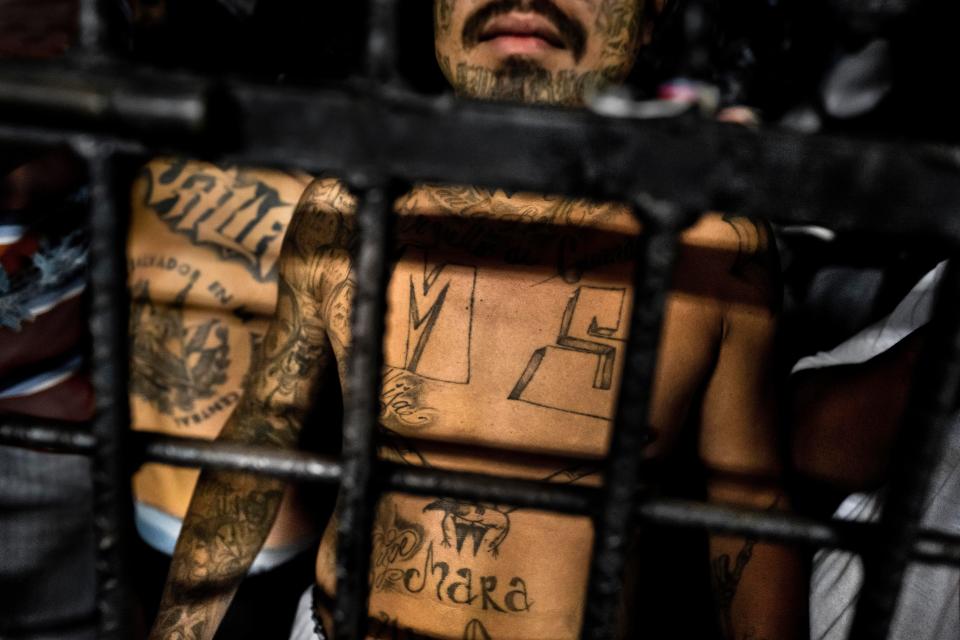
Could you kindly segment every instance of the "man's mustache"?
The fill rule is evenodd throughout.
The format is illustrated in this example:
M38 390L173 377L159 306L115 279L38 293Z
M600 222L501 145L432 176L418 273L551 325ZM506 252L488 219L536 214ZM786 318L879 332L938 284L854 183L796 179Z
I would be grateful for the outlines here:
M538 13L553 23L565 45L571 50L575 60L579 61L585 52L587 36L586 27L576 19L569 16L551 0L492 0L469 16L465 23L462 36L464 48L471 48L479 44L484 27L494 18L514 11Z

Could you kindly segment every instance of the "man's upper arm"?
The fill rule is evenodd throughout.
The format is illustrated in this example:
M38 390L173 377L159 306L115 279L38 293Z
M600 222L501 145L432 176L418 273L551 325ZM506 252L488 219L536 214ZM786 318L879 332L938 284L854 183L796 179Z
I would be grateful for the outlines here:
M771 370L772 352L780 301L779 266L773 237L767 225L744 217L724 216L717 221L723 263L727 272L717 296L722 326L715 366L706 389L702 409L700 455L710 470L724 474L767 477L777 476L780 468L776 428L776 403Z
M328 180L317 180L305 191L293 215L280 255L277 304L274 315L246 382L243 401L222 435L226 439L238 439L269 442L289 446L293 444L319 387L334 371L335 358L330 339L345 340L340 325L348 324L334 319L330 325L329 302L351 281L349 247L353 201L338 183Z

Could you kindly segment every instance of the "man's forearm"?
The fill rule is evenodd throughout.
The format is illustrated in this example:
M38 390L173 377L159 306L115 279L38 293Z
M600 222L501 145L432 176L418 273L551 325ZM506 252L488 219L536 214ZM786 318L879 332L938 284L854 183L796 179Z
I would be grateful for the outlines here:
M204 471L197 486L176 547L159 612L150 636L151 640L200 640L212 638L239 584L246 574L263 544L275 519L283 495L284 483L275 479L228 472Z
M809 637L806 629L808 622L808 581L801 553L795 548L758 542L749 538L712 535L710 539L710 556L714 595L725 640L798 640ZM711 493L713 498L725 502L755 507L784 508L783 501L762 490L753 491L713 485Z
M791 548L757 542L751 539L712 536L710 543L714 591L724 636L728 640L799 640L804 637L804 630L807 623L807 602L805 573L799 553Z

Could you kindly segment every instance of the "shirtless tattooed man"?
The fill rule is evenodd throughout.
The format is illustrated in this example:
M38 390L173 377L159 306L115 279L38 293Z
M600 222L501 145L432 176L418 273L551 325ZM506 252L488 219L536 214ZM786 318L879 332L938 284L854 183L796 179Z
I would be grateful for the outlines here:
M632 259L642 229L624 205L447 185L419 184L397 201L397 244L389 289L380 420L382 457L411 464L562 482L600 483L592 468L606 453L621 371L632 297ZM560 640L577 638L582 616L593 534L589 519L492 504L388 494L378 504L371 564L370 637ZM666 312L650 419L655 436L647 454L660 457L674 448L684 424L699 423L699 452L712 500L763 508L782 507L768 364L776 317L776 259L765 226L743 218L708 214L685 233ZM241 401L220 436L221 440L293 448L302 429L337 427L303 423L317 387L344 377L354 292L355 200L342 184L331 179L315 181L300 200L281 250L278 307ZM638 0L435 0L436 55L450 83L463 96L576 106L598 84L622 82L648 32L653 8ZM191 502L152 639L210 639L238 581L261 546L279 504L283 482L233 473L205 471ZM803 635L805 586L797 554L785 548L713 535L710 550L721 627L729 638L785 640ZM329 634L332 623L326 603L335 596L335 526L329 525L317 559L318 616Z

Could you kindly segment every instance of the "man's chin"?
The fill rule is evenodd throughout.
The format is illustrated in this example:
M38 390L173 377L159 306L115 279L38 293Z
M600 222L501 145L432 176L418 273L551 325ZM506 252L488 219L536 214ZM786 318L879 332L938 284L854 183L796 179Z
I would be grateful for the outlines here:
M454 86L458 95L475 99L534 104L574 106L582 105L585 92L589 87L591 74L581 74L572 69L551 70L543 66L539 60L527 56L515 55L503 59L495 66L486 66L462 64L454 71Z

